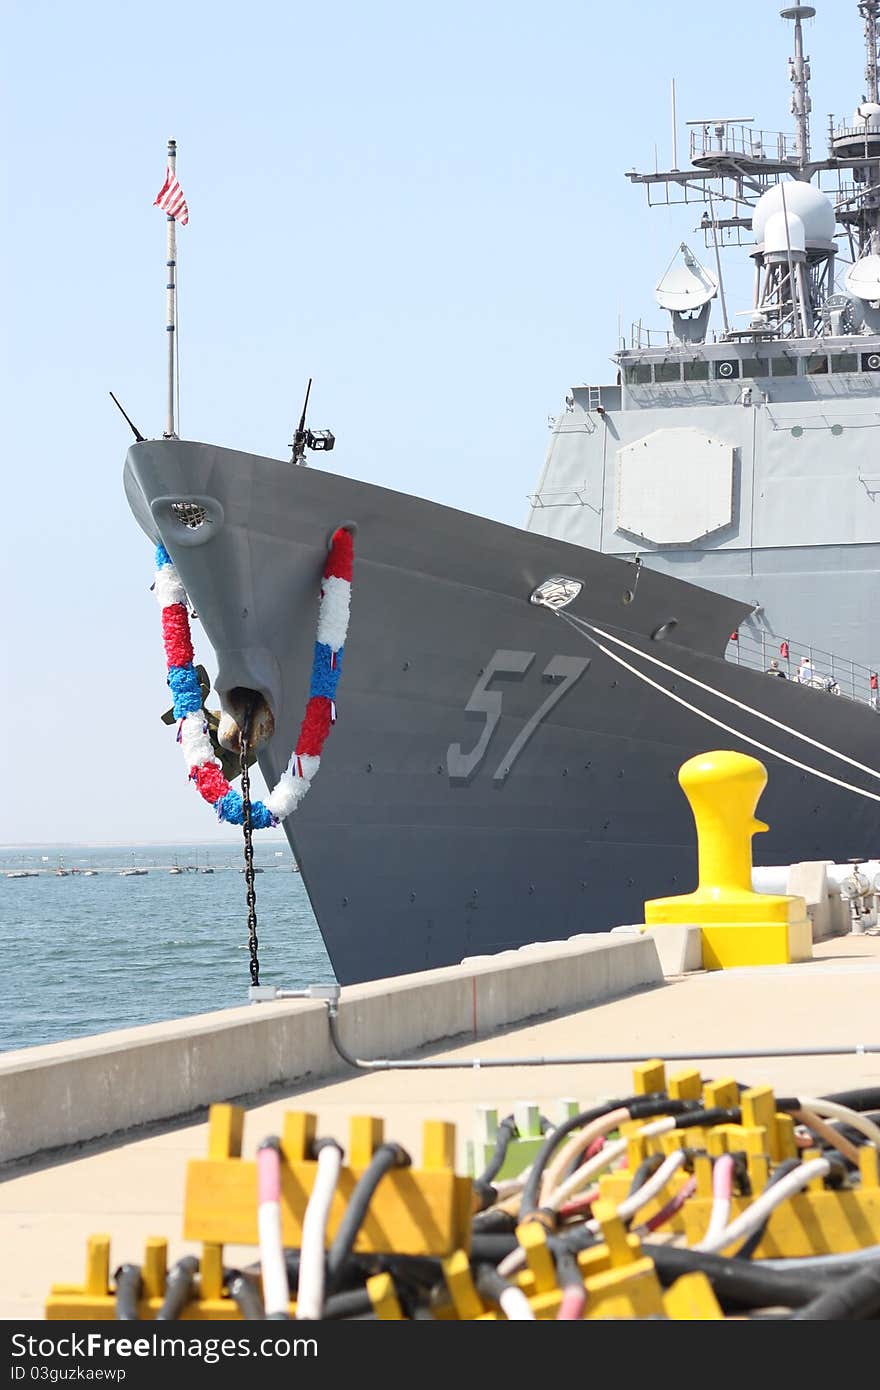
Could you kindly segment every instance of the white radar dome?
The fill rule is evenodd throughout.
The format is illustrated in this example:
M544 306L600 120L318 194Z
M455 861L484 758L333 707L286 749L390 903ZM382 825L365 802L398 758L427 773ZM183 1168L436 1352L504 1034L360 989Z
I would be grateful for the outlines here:
M874 102L866 101L859 105L853 116L853 126L865 124L872 129L880 129L880 104Z
M752 220L752 228L759 246L765 241L766 226L772 215L783 212L783 199L790 221L793 215L801 220L807 243L830 242L834 236L836 221L833 205L825 194L808 183L792 179L783 185L775 184L761 196L754 209Z
M776 253L787 253L789 249L793 252L804 252L806 247L806 235L804 223L800 217L789 211L788 217L780 210L767 218L763 236L763 247L765 254Z

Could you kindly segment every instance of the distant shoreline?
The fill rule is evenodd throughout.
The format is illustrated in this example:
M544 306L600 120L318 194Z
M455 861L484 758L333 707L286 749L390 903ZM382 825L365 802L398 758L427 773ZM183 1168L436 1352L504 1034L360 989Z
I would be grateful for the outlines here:
M233 842L229 837L218 839L195 839L177 840L173 839L106 841L81 841L0 843L0 853L10 853L34 850L59 850L112 849L151 848L184 845L191 846L201 845L207 847L228 846ZM260 844L287 844L286 838L282 835L274 837L260 836Z

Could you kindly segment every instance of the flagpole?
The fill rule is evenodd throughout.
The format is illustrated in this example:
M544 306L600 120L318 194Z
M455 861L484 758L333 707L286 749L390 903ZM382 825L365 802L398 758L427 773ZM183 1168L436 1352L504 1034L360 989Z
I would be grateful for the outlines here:
M167 240L166 327L168 350L168 367L166 423L164 438L176 438L175 427L175 405L174 386L175 382L176 296L176 220L174 216L166 215ZM167 161L172 178L176 176L176 141L170 138L168 142Z

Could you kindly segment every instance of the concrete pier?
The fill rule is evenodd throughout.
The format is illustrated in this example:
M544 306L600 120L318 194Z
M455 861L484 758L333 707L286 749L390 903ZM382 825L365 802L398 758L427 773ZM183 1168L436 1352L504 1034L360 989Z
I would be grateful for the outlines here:
M0 1164L86 1141L111 1138L146 1124L190 1115L220 1098L253 1096L279 1086L312 1085L345 1072L345 1066L330 1040L324 1002L293 1000L258 1004L61 1043L0 1054ZM339 1006L339 1027L367 1057L392 1057L459 1039L478 1040L532 1018L582 1009L664 981L658 955L650 938L587 935L469 960L462 965L345 988Z
M0 1125L9 1158L0 1172L0 1319L41 1319L51 1283L81 1283L88 1235L108 1232L114 1261L141 1261L147 1237L168 1237L170 1262L200 1249L181 1238L187 1161L207 1153L206 1105L249 1095L243 1152L250 1157L264 1136L281 1132L285 1112L306 1110L318 1115L318 1133L347 1144L350 1117L368 1114L384 1118L386 1135L419 1155L423 1121L436 1118L456 1124L457 1167L465 1173L465 1145L474 1132L476 1107L495 1104L503 1114L530 1100L552 1115L560 1098L573 1097L583 1106L632 1090L632 1065L618 1062L561 1064L558 1057L629 1055L663 1058L681 1052L767 1050L766 1059L696 1060L705 1078L735 1077L744 1084L769 1084L780 1094L821 1095L880 1082L880 1056L855 1047L880 1042L876 1002L880 985L880 936L847 934L815 943L813 959L801 964L662 976L653 938L586 939L470 962L454 969L344 990L339 1029L346 1047L361 1058L402 1054L468 1062L461 1070L358 1072L331 1058L324 1004L292 1002L264 1005L2 1057ZM547 1064L477 1069L475 1059L544 1058ZM786 1051L846 1047L846 1055L785 1056ZM255 1250L229 1247L228 1262L253 1262Z

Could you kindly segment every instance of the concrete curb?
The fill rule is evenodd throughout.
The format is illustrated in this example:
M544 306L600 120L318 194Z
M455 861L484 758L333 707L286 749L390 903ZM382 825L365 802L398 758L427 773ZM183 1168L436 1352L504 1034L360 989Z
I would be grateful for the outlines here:
M215 1102L259 1094L277 1085L293 1086L348 1073L330 1040L324 1002L291 1000L252 1005L0 1055L0 1165L79 1142L106 1138L149 1123L186 1116ZM393 1058L458 1037L464 1042L541 1015L569 1013L664 981L655 943L648 937L615 937L602 933L471 959L458 966L345 988L339 1004L339 1033L344 1047L363 1060Z

